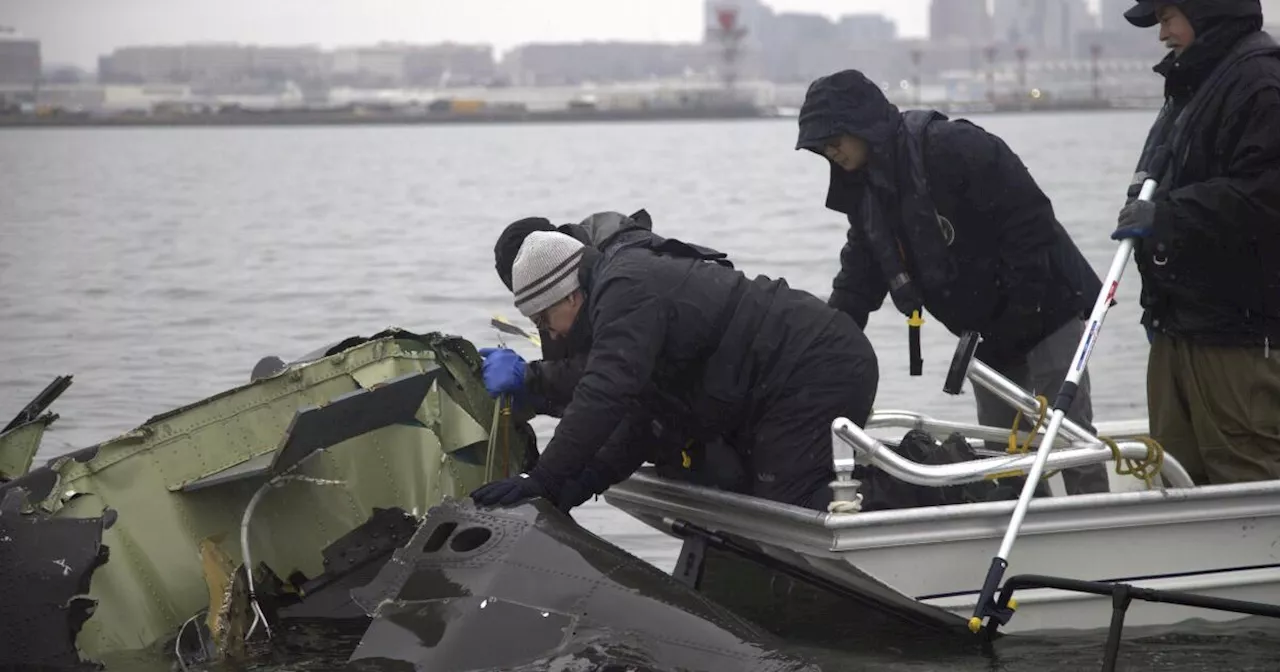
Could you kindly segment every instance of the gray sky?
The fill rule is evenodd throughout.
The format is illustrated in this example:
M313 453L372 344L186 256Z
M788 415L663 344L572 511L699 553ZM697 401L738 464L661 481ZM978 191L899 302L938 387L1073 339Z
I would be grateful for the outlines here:
M521 42L596 39L695 41L701 38L703 0L0 0L0 25L11 25L26 35L40 39L46 63L70 63L94 69L98 56L122 45L198 41L234 41L267 44L317 44L324 47L390 41L435 42L449 39L459 42L489 42L502 52ZM896 21L901 36L923 36L927 31L928 0L765 0L777 10L815 12L835 16L847 13L879 12Z

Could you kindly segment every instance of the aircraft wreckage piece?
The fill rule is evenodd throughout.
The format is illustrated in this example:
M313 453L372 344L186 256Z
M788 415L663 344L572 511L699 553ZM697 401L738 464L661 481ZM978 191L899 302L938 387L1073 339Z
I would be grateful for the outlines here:
M82 661L76 646L76 638L83 624L92 614L97 602L87 597L94 571L108 560L108 548L102 544L103 531L112 526L117 515L109 508L96 518L55 518L37 511L27 514L27 491L19 486L0 492L0 669L96 669L98 664Z
M350 670L414 670L543 669L560 664L631 664L653 669L807 670L818 668L781 651L785 645L766 632L707 599L661 571L583 529L541 498L510 509L476 509L470 500L450 501L434 507L408 543L397 551L370 583L350 594L374 619L349 661Z
M480 373L481 359L470 341L437 333L418 334L391 328L368 337L349 338L280 367L269 367L249 382L155 416L130 431L96 445L54 457L30 469L16 459L18 477L0 483L0 500L10 492L25 491L24 514L71 525L94 520L106 507L120 514L114 526L101 534L101 543L111 548L111 561L97 570L87 591L98 604L73 641L83 659L104 660L167 643L185 629L178 648L199 647L196 619L222 625L221 611L240 605L238 583L251 565L255 582L284 577L318 577L324 573L322 550L384 508L418 514L448 496L463 496L489 479L524 469L536 450L532 430L520 419L503 428L496 401L485 391ZM5 592L0 632L19 632L20 625ZM6 453L29 422L0 437L0 454ZM231 600L213 600L229 584ZM21 549L24 562L41 556ZM64 381L40 396L51 398ZM250 501L259 505L246 516Z

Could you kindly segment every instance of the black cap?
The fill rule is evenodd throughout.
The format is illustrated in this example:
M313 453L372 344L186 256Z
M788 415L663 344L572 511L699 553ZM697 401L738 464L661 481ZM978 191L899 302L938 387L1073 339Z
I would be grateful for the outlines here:
M1124 16L1132 25L1143 28L1154 26L1159 22L1156 15L1158 7L1165 5L1177 6L1197 33L1203 32L1220 20L1228 19L1257 17L1261 26L1262 11L1260 0L1138 0L1135 5L1125 12Z
M1138 2L1124 13L1124 17L1133 25L1137 27L1144 28L1155 26L1159 22L1156 16L1156 12L1158 3L1157 0L1138 0ZM1177 4L1177 1L1165 0L1159 0L1165 4Z
M512 269L514 261L525 238L534 231L555 231L556 227L543 217L528 217L516 221L508 225L500 235L494 247L495 267L500 278L508 290L512 290Z

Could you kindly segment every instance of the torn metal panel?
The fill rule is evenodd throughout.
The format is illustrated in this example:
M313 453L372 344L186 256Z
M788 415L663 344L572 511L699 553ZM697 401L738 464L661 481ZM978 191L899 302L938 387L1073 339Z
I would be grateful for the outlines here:
M117 515L107 508L99 518L55 518L42 513L24 514L26 491L16 486L0 494L0 596L0 667L8 669L30 669L40 666L59 669L94 669L96 665L82 660L77 648L77 638L84 623L93 613L97 601L87 597L95 570L108 561L108 548L102 544L103 531L112 525Z
M397 507L386 509L377 508L368 520L323 550L324 573L303 582L297 588L302 597L301 602L282 608L279 613L280 619L350 619L368 621L367 613L352 601L350 590L364 585L371 581L396 549L404 545L415 533L419 520Z
M418 338L395 332L396 336L361 342L334 354L158 415L140 427L98 445L53 459L18 479L0 484L0 494L19 485L30 492L28 509L53 513L55 518L90 518L109 505L121 518L102 538L112 548L112 561L95 572L91 595L99 603L77 637L82 656L101 659L155 646L210 606L210 588L199 542L225 534L221 549L236 566L244 561L238 534L245 507L266 476L236 479L239 470L252 471L273 465L291 422L298 441L307 437L297 417L301 408L318 407L317 414L341 414L343 406L408 394L406 387L374 388L397 381L413 388L421 378L463 376L451 384L461 392L454 399L471 418L491 418L494 406L479 377L480 360L468 342L431 334ZM247 531L255 570L316 577L324 573L321 550L367 520L374 509L398 507L416 515L446 497L463 497L484 482L486 466L454 459L441 450L441 434L457 419L440 419L439 387L429 383L412 408L376 408L329 421L328 431L311 432L310 448L344 437L333 432L353 432L396 416L381 428L348 438L328 450L292 452L281 468L291 465L314 481L293 481L265 492ZM180 486L237 466L220 485L186 492ZM182 638L183 646L197 647L195 621ZM400 424L401 413L423 417Z
M439 425L443 450L448 453L473 445L489 442L489 428L480 424L467 413L465 408L446 392L442 391L440 401Z
M813 670L818 668L785 650L785 644L646 563L587 532L542 499L507 510L476 509L469 500L449 501L433 508L415 534L367 586L352 591L352 596L374 619L349 662L361 669L403 670L542 669L550 661L632 662L653 669ZM493 645L496 632L502 645Z
M424 373L411 373L384 382L370 389L358 389L335 398L323 406L300 409L287 432L287 437L270 468L271 474L279 474L293 467L314 452L392 424L408 424L416 422L414 417L437 373L433 371Z
M0 482L14 479L25 475L30 469L48 424L55 416L44 416L0 434Z
M6 433L18 427L37 420L41 415L72 383L72 375L59 375L38 394L0 430L0 434ZM58 417L54 414L48 414L46 424L50 423Z
M434 371L426 373L411 373L380 383L371 389L359 388L336 397L323 404L298 409L277 451L261 455L226 469L183 484L180 490L190 492L239 480L280 474L292 468L314 452L392 424L416 424L414 417L436 375Z

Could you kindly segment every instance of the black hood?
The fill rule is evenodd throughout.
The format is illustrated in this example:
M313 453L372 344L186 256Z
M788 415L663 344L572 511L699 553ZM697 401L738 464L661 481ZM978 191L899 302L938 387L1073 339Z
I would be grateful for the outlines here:
M576 227L586 238L584 242L598 249L602 248L618 235L623 232L638 229L651 230L652 224L649 218L638 220L615 211L605 211L592 214L580 222Z
M864 186L874 186L884 192L895 192L894 148L902 123L901 111L884 96L880 88L858 70L845 70L814 80L809 87L799 114L799 134L796 149L808 149L826 158L821 148L828 138L844 134L855 136L868 143L868 165L852 173L827 158L830 170L826 208L847 214L852 213Z
M799 114L799 133L796 149L806 149L822 154L822 146L827 139L843 134L853 135L867 141L874 153L881 152L890 145L901 123L901 115L897 107L887 100L880 88L859 71L849 69L816 79L809 86Z

